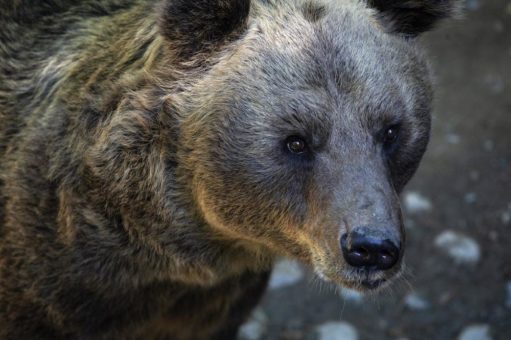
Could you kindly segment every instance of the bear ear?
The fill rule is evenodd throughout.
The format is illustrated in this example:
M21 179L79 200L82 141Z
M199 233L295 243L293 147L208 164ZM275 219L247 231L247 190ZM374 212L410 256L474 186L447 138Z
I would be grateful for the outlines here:
M456 13L460 7L460 0L368 0L368 4L379 12L379 16L383 24L387 27L394 33L400 33L409 36L416 36L431 29L439 20L450 17Z
M164 37L168 40L176 54L181 57L190 57L198 53L209 50L237 36L245 28L250 8L250 0L164 0L161 9L159 20L160 31Z

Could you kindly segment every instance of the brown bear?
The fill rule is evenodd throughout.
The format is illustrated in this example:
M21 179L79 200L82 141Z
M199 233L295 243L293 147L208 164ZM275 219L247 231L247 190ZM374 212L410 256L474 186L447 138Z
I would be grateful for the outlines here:
M275 256L289 256L311 266L322 279L360 290L374 290L387 284L401 271L404 237L398 194L417 168L428 142L432 94L427 63L417 45L417 36L455 11L455 0L83 0L0 0L0 265L0 339L231 339L264 290Z

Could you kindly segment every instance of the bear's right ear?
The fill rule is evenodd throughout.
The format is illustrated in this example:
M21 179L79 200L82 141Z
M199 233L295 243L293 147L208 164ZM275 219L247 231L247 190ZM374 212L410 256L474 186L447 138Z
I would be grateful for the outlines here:
M436 23L442 19L447 18L458 12L461 6L461 0L367 0L368 5L378 11L380 19L383 25L387 27L391 32L403 34L409 36L416 36L431 29Z
M246 25L250 9L250 0L164 0L162 8L162 12L159 18L159 24L161 33L170 43L173 51L179 56L185 58L189 58L196 54L215 47L231 39L241 32Z

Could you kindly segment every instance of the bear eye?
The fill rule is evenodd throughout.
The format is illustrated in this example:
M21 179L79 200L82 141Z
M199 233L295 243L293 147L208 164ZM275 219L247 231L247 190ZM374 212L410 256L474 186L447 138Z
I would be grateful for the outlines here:
M397 140L399 136L400 128L399 124L395 124L386 128L383 130L382 141L384 147L388 149L392 147L395 143Z
M306 152L307 150L307 144L303 138L296 136L290 136L285 141L288 151L294 154L302 154Z

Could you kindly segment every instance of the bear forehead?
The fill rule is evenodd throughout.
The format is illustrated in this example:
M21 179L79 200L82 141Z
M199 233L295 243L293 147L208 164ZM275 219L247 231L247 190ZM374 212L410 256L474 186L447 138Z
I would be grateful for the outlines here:
M331 74L353 77L370 73L371 78L408 71L416 65L420 66L422 58L418 53L413 42L385 32L377 20L375 11L369 8L361 1L293 0L295 1L262 1L263 9L255 10L252 19L252 28L253 48L266 57L271 59L277 67L287 72L284 64L299 64L313 66L321 65ZM304 70L312 67L300 67Z
M412 109L415 84L427 82L427 70L421 56L417 52L413 43L384 32L374 23L373 11L357 3L347 2L346 6L338 5L327 7L319 20L311 21L305 18L303 12L292 5L308 3L302 0L286 4L279 10L266 8L253 18L248 32L240 44L243 63L232 63L237 66L244 64L244 74L251 75L248 79L250 84L256 83L258 87L247 87L253 100L259 88L266 101L273 95L291 100L295 97L306 98L305 103L333 101L331 105L338 106L341 95L343 101L350 99L354 104L361 103L375 109L370 111L391 111L400 106L411 105L400 110Z

